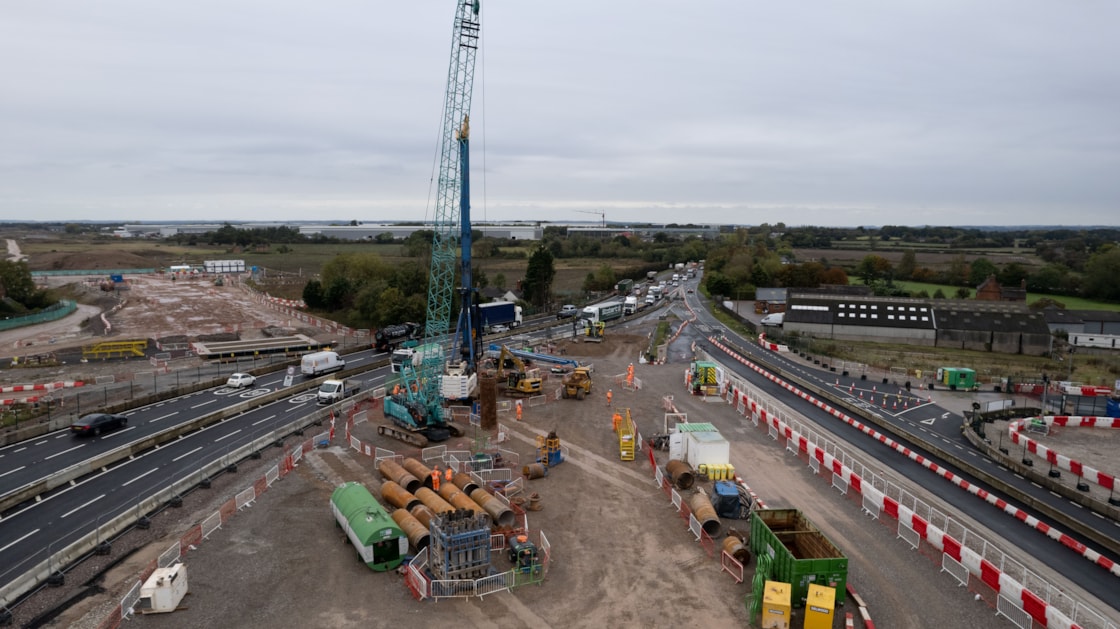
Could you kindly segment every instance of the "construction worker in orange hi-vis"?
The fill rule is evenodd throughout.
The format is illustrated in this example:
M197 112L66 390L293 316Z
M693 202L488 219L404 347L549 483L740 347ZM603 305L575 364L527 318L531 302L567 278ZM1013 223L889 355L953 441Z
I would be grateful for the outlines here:
M449 465L444 474L444 478L446 482L450 483L453 479L453 470Z
M607 403L608 407L610 407L612 402L613 394L612 390L608 389L607 393L606 394Z
M515 405L516 417L517 421L521 421L523 415L522 400L517 400Z
M440 487L441 473L438 464L433 469L431 474L432 486L432 490L438 492Z
M622 415L618 412L614 412L612 419L612 430L617 433L622 420Z

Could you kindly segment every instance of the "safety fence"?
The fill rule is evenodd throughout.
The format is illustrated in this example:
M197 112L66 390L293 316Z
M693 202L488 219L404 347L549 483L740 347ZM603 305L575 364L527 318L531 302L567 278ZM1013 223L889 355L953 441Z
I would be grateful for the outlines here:
M537 562L522 568L514 567L509 570L476 579L440 580L433 577L429 568L429 556L427 548L417 553L407 565L404 579L406 587L417 600L431 599L437 601L443 598L462 598L477 597L482 598L489 594L509 590L523 585L540 584L545 580L551 560L551 545L544 531L536 531ZM491 535L491 552L500 552L506 549L505 535Z
M793 418L794 414L774 403L768 395L744 380L730 377L725 390L727 401L759 428L764 426L772 438L784 442L787 451L806 457L814 471L832 480L832 485L859 502L865 513L877 519L884 513L897 522L897 536L938 563L961 584L982 597L1002 615L1023 628L1032 626L1093 629L1117 629L1117 625L1088 605L1074 598L1016 560L951 516L940 511L873 470L812 428ZM709 339L722 351L787 389L889 446L904 449L906 456L926 467L949 477L954 476L933 463L761 369L715 339ZM971 485L967 490L1007 510L1014 508L983 490ZM1058 531L1051 529L1049 536L1072 548L1080 547ZM1086 557L1101 565L1108 560L1085 548ZM1120 568L1105 566L1115 574ZM1024 514L1023 520L1035 520Z
M1023 430L1031 430L1040 423L1047 433L1056 425L1071 428L1120 428L1120 419L1108 417L1044 416L1022 419L1009 422L1008 429L1012 443L1024 445L1024 450L1043 458L1047 463L1074 474L1080 479L1085 479L1113 493L1116 488L1116 477L1060 454L1023 434ZM1110 495L1110 503L1117 504L1113 499Z
M4 331L35 324L58 320L71 314L77 309L76 302L69 300L62 300L51 306L33 314L15 317L7 318L0 320L0 331Z
M290 473L304 454L312 450L317 440L326 435L320 435L286 448L278 463L270 468L247 487L225 502L212 514L203 519L201 523L190 528L142 570L134 584L98 626L98 629L118 629L123 621L131 616L139 600L141 586L156 569L169 567L182 560L190 550L194 550L231 519L237 512L249 507L278 480Z

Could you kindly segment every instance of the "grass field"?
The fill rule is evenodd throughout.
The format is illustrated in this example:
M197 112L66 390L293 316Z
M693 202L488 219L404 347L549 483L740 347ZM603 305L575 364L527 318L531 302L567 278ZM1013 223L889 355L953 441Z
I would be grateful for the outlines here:
M1027 293L1027 300L1028 305L1045 298L1059 302L1065 305L1066 309L1120 311L1120 305L1074 297L1034 293ZM947 285L905 281L895 281L894 284L914 293L924 290L932 296L939 288L948 299L955 299L958 287ZM857 284L861 283L858 278L851 278L850 283ZM969 289L969 298L973 298L975 294L975 289Z

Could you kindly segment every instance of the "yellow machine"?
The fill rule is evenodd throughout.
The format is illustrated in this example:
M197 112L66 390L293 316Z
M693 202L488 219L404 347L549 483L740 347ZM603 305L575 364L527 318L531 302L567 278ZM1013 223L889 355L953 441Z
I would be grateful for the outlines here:
M587 341L600 342L603 340L605 333L605 323L601 321L596 322L589 322L586 329Z
M592 383L590 375L590 369L587 367L577 367L570 373L563 378L563 385L562 394L564 398L574 398L581 401L585 396L590 395L592 388Z
M535 376L530 376L529 371L523 361L504 346L502 346L497 363L497 377L501 379L505 378L507 387L506 394L526 396L541 394L542 389L542 378ZM507 360L513 365L515 370L506 374L505 367Z

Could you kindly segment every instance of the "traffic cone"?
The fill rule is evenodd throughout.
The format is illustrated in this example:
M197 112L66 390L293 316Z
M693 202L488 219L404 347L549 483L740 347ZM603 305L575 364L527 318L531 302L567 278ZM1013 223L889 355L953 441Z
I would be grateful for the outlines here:
M859 398L862 399L864 398L862 389L859 394Z
M853 393L854 389L854 384L850 384L849 389L849 393Z
M905 398L903 402L903 407L904 409L908 408L908 398Z
M873 393L877 392L876 387L874 384L873 387L872 391Z
M897 410L897 401L892 404L892 410Z

